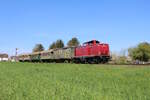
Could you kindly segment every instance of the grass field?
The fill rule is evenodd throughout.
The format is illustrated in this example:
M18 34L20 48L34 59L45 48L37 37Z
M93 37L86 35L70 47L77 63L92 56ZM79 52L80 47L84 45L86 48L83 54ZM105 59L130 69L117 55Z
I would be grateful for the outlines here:
M150 100L150 66L120 66L112 65L90 65L68 64L44 64L22 63L0 63L0 100Z

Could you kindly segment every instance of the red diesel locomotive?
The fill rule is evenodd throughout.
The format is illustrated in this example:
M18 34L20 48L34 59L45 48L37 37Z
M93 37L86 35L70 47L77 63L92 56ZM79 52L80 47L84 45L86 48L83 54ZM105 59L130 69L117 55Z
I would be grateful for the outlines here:
M86 42L83 44L83 46L76 47L75 50L75 55L74 53L75 57L74 58L76 62L91 63L105 63L109 61L110 57L109 45L108 44L100 43L99 41L93 40L92 41Z

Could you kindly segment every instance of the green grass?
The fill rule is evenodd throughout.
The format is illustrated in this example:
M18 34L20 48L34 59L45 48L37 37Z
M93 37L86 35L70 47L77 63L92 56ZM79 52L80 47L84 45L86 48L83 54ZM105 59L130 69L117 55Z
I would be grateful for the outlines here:
M100 65L91 65L69 64L51 64L17 63L0 63L0 100L150 100L150 66L132 66Z

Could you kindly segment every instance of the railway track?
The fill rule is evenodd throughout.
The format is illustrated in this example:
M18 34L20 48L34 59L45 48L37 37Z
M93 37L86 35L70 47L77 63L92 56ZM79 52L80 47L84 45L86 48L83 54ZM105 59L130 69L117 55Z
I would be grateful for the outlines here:
M108 64L99 64L102 65L128 65L131 66L129 65L136 66L146 66L150 65L150 64L110 64L106 63Z

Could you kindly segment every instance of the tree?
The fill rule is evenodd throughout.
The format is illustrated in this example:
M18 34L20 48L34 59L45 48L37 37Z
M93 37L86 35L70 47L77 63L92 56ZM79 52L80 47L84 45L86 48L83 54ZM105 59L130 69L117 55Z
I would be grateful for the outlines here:
M64 46L64 42L63 41L59 39L60 40L56 40L58 41L52 43L49 47L49 51L50 49L63 48Z
M77 38L75 37L73 38L72 39L68 41L67 45L68 47L75 46L79 46L80 44Z
M51 49L55 49L56 47L56 43L54 41L49 47L49 51Z
M56 48L63 48L64 46L64 42L60 39L58 40L57 40L55 44Z
M58 41L52 43L49 47L49 51L50 49L63 48L64 46L64 42L63 41L59 39L60 40L56 40Z
M37 52L44 51L44 48L42 44L36 44L34 48L33 47L33 52Z
M128 53L129 51L129 56L134 60L144 61L148 61L150 58L150 44L146 42L142 42L144 43L140 43L137 47L131 48L129 48Z

